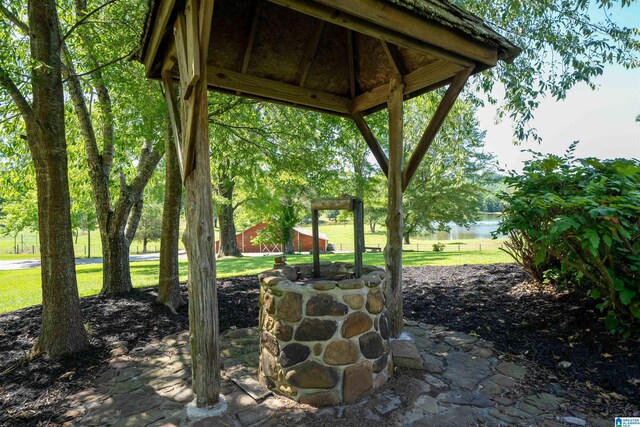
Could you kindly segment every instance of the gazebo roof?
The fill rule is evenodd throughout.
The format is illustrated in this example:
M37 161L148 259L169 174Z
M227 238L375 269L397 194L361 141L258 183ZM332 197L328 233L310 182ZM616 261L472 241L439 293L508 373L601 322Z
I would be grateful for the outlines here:
M403 75L405 100L450 83L455 75L465 69L472 68L475 73L494 66L499 59L510 63L521 50L489 27L478 17L444 0L215 0L207 62L207 84L209 89L347 116L357 113L367 114L386 107L389 80L396 75ZM184 8L184 0L152 0L141 44L140 59L145 65L148 78L160 78L165 55L172 54L170 43L176 17ZM172 73L177 79L179 67L175 65Z

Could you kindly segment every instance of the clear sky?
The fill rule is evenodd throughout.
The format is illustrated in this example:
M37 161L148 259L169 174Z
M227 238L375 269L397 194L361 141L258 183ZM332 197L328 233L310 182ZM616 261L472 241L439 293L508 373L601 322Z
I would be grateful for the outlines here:
M573 140L581 141L575 154L579 157L591 157L606 158L623 157L640 159L640 123L634 121L640 113L640 69L628 70L618 65L606 67L604 73L595 82L598 86L598 91L592 91L587 85L580 84L571 89L565 100L557 102L551 98L544 99L535 113L531 123L543 140L541 144L534 142L525 142L518 146L512 144L513 138L512 123L507 119L495 125L495 107L488 105L479 111L480 127L487 131L486 140L486 150L495 153L502 168L521 170L523 161L531 157L529 153L522 153L521 150L526 149L548 153L563 154ZM636 2L632 7L613 12L612 19L627 26L640 27L640 3ZM501 87L493 94L500 100L504 91Z

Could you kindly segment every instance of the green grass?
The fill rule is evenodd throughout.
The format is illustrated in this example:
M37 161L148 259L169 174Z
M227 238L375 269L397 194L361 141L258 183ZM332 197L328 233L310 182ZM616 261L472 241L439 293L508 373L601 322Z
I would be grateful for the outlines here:
M0 271L0 313L40 304L42 299L40 268L22 270ZM494 250L452 252L406 252L403 256L404 266L441 265L484 264L514 262L504 251ZM219 259L216 264L218 278L242 275L254 275L273 267L273 256ZM79 292L81 296L95 295L100 292L102 281L102 267L99 263L91 265L80 265L76 267ZM158 260L131 263L131 274L134 287L155 286L158 281ZM383 253L365 253L363 259L365 264L381 266L385 263ZM353 261L353 254L329 254L320 256L322 261ZM292 264L313 262L311 255L294 255L288 257L288 262ZM180 264L180 276L182 281L187 280L187 262L183 260Z

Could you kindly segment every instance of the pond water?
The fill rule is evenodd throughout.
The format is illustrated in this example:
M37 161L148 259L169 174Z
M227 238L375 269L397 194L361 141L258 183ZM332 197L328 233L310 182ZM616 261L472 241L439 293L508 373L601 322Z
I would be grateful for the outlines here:
M478 221L469 228L461 227L453 223L448 223L452 230L448 233L446 232L439 232L426 235L425 239L430 240L451 240L474 239L492 239L492 234L498 227L500 219L500 214L481 214Z

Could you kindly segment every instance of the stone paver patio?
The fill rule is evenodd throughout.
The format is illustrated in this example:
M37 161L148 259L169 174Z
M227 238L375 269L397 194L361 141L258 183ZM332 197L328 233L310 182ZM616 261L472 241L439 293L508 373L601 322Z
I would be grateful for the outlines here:
M125 342L115 344L108 366L97 376L94 387L68 397L67 425L124 426L200 426L365 425L422 426L501 425L534 426L581 425L609 426L613 421L593 418L571 410L566 391L535 393L527 385L527 368L522 364L504 360L503 356L495 352L491 343L464 333L446 330L442 327L406 321L405 334L415 342L421 361L417 363L410 345L405 342L392 343L396 364L414 368L401 368L377 394L354 405L318 408L297 403L273 394L257 382L258 350L258 329L252 328L231 330L224 334L222 345L222 391L228 406L223 415L195 420L188 419L185 406L195 398L190 386L191 378L188 332L167 336L160 342L129 350Z

